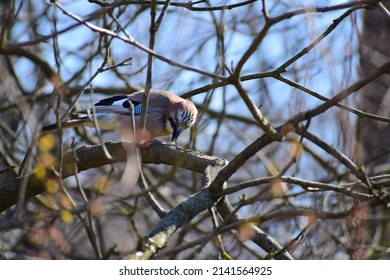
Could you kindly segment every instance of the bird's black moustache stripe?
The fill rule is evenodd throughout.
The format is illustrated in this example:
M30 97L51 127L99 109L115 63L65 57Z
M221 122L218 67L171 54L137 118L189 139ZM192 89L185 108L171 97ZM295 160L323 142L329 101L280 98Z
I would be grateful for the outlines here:
M172 128L175 129L176 127L176 126L172 118L169 118L168 121L169 121Z

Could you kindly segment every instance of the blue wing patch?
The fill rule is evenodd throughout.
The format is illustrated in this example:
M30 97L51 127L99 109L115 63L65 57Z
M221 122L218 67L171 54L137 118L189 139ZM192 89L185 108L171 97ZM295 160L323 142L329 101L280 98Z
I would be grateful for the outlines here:
M142 109L142 105L140 102L138 105L134 106L134 115L141 115Z
M129 110L130 112L131 108L132 106L134 110L134 115L141 115L142 109L142 103L140 102L135 101L127 99L123 104L122 104L124 108L130 109ZM132 104L133 106L130 105Z
M142 109L142 104L137 102L138 103L135 107L134 105L134 115L139 116L137 115L141 115ZM148 106L147 111L147 113L153 112L155 109L155 108ZM135 103L133 102L132 102L133 104Z

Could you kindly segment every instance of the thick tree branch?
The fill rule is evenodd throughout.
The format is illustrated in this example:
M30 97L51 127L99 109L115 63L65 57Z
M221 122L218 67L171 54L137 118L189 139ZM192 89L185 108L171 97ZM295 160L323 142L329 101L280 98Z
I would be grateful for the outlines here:
M133 145L130 143L110 142L105 142L105 150L101 144L92 146L86 145L64 155L63 165L62 178L66 178L75 174L75 172L80 172L112 163L121 162L126 162L127 158L126 145ZM195 152L189 151L185 151L174 146L164 145L152 145L141 150L141 154L143 163L161 164L172 165L197 172L202 172L210 162L223 162L222 159L211 157ZM0 187L0 213L15 204L17 200L20 185L25 179L27 182L26 198L32 197L46 191L44 186L40 180L32 173L30 176L19 178ZM111 156L111 159L107 157L106 149ZM48 175L56 177L54 173Z
M147 259L155 255L158 250L166 246L169 239L174 232L193 218L203 211L213 206L222 197L215 194L209 187L222 168L227 164L226 160L220 158L208 156L194 151L186 151L173 146L167 145L155 144L141 150L141 154L143 163L162 164L172 165L203 174L203 186L201 190L174 208L164 216L149 235L143 246L143 250L135 254L127 257L131 259ZM123 147L129 145L131 149L132 143L120 143L108 142L103 145L87 146L83 146L72 152L65 154L63 162L63 168L62 177L66 178L78 172L116 162L125 162L127 159L127 149ZM5 210L17 202L19 187L23 180L27 180L27 187L25 197L28 198L35 196L46 191L43 183L33 174L27 177L18 178L0 188L0 211ZM288 259L292 258L287 252L281 251L282 247L269 236L258 228L252 225L253 228L256 233L253 241L269 253L275 252L279 252L277 258ZM229 217L229 222L239 220L241 217L229 215L229 203L225 197L218 208L222 217ZM107 158L107 151L111 155ZM48 176L55 176L54 172Z

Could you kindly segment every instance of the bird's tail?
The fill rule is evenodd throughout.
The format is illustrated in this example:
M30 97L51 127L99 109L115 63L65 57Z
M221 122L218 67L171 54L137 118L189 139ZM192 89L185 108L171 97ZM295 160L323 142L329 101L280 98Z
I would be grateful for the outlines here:
M81 125L90 120L87 118L81 118L79 119L73 119L62 122L61 123L61 129L63 129L80 126ZM58 129L58 124L56 123L54 124L48 125L43 127L42 129L42 133L47 133L55 130Z

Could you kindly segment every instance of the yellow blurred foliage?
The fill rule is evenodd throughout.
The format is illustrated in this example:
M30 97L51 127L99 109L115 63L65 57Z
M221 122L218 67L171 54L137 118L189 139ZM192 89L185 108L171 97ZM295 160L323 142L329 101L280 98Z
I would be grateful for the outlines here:
M56 137L51 133L45 135L39 140L38 147L41 152L48 152L53 149L53 148L56 144Z
M73 214L70 212L66 210L64 210L60 212L61 219L66 223L69 224L73 223L74 219Z
M46 134L40 139L38 143L39 155L38 160L35 166L35 175L38 179L43 180L47 175L47 173L48 169L51 169L56 166L57 161L54 155L50 152L54 147L56 145L57 141L54 135L52 134ZM48 182L46 187L49 187L49 189L55 185L51 183L53 182Z
M46 182L45 186L47 191L52 194L58 191L59 187L59 183L57 179L47 179Z
M107 193L110 187L110 180L109 180L105 177L98 177L95 183L95 187L96 189L99 193L103 194Z
M44 165L40 162L38 162L35 166L35 175L38 179L43 180L46 176L46 169Z

